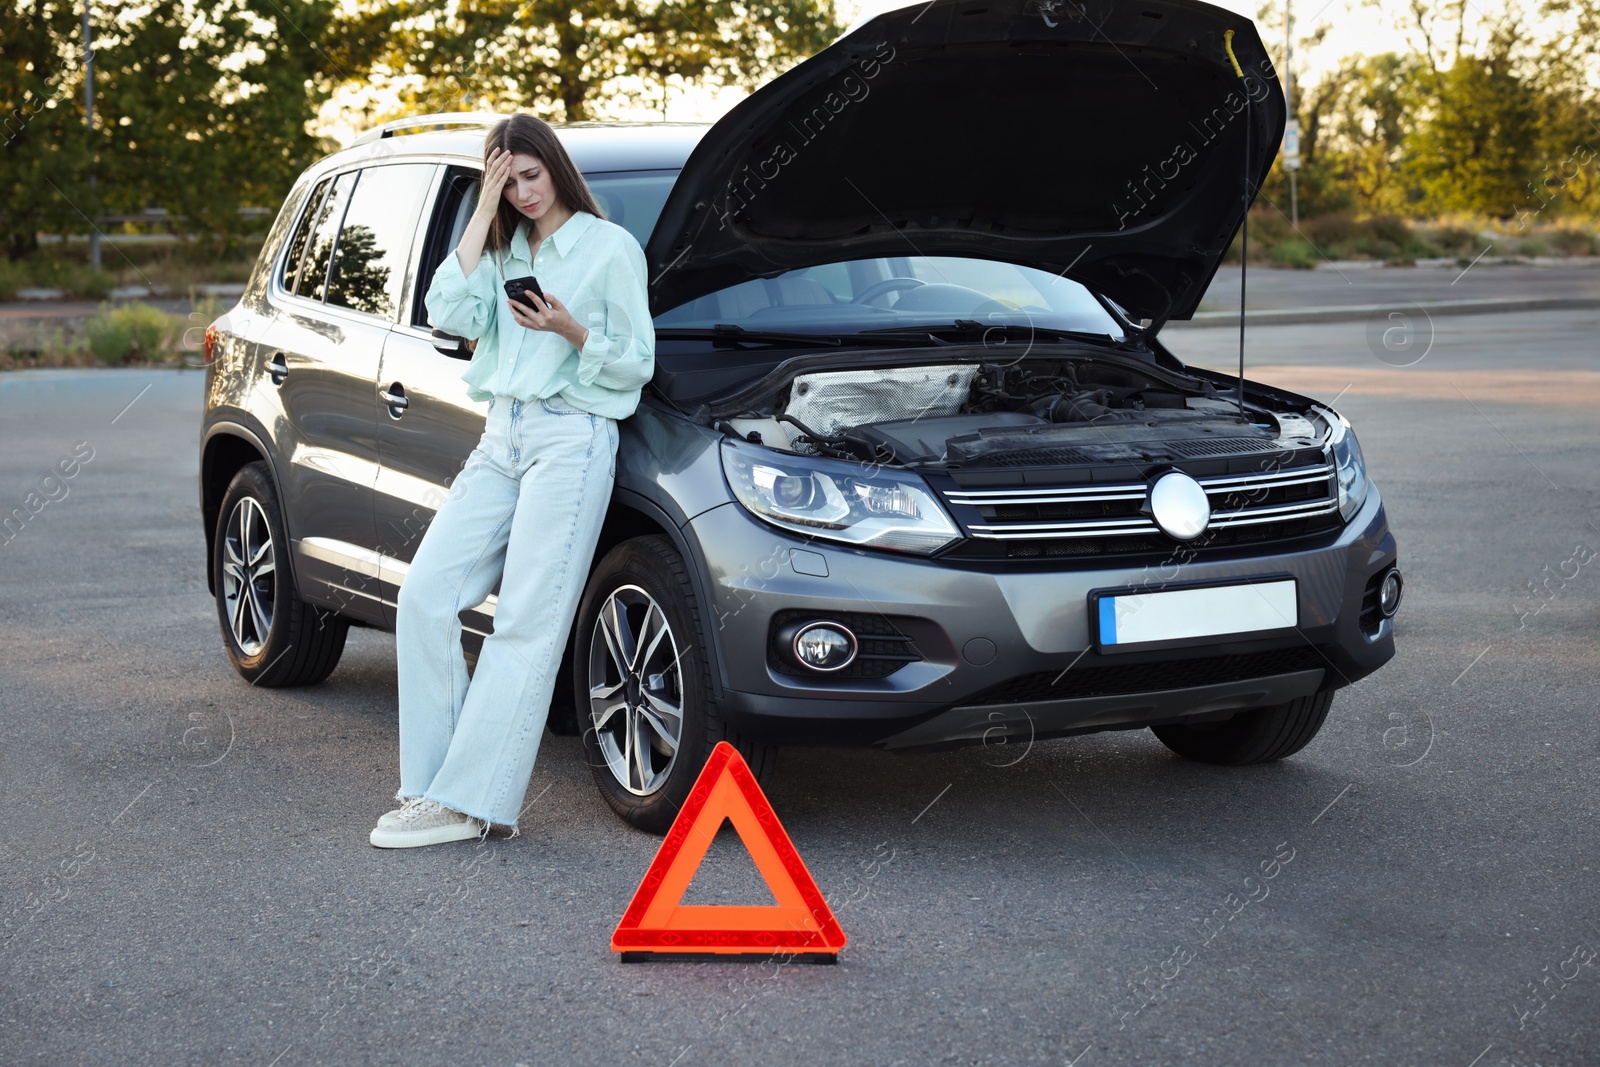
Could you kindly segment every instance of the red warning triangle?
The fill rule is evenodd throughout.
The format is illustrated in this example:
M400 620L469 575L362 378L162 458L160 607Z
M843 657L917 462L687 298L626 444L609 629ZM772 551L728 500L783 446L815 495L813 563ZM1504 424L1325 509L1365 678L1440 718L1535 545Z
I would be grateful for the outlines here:
M613 934L612 951L630 953L703 953L736 954L783 952L837 954L847 939L743 758L731 744L718 742ZM724 819L729 819L755 863L777 904L757 906L684 906L681 901Z

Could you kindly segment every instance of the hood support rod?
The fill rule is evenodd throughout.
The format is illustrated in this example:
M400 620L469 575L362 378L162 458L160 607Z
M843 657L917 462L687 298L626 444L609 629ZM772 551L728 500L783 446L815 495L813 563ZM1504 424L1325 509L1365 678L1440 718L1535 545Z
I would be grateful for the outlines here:
M1248 255L1248 214L1251 204L1250 175L1250 134L1251 124L1250 95L1245 85L1244 181L1243 185L1244 213L1242 228L1241 259L1241 280L1239 322L1239 364L1237 402L1239 417L1242 423L1248 421L1244 408L1245 338L1246 322L1245 316L1246 282ZM1235 31L1229 28L1224 34L1224 46L1229 61L1237 76L1243 81L1244 75L1231 46Z

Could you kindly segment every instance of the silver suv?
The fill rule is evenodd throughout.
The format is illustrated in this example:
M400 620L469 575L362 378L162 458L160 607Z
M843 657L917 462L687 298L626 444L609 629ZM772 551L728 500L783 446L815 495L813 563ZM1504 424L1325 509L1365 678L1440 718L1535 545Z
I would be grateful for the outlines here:
M1284 123L1284 99L1254 28L1230 12L1183 0L1114 6L1099 25L1066 8L1020 0L978 8L937 0L873 18L752 95L715 125L581 123L558 130L607 214L641 241L650 266L658 373L622 430L614 497L567 650L549 729L581 736L598 785L616 811L638 827L664 830L716 740L733 741L760 771L781 744L863 744L899 749L1011 742L1145 726L1181 756L1235 765L1278 759L1301 749L1321 727L1335 692L1387 662L1401 587L1395 542L1348 422L1311 398L1184 365L1156 337L1165 320L1192 315L1272 162ZM393 628L398 588L432 514L483 431L485 407L465 395L466 342L431 329L421 294L459 238L477 199L486 115L435 115L377 129L305 171L285 200L242 300L210 328L200 487L215 597L227 649L241 676L266 687L315 683L335 669L349 625ZM469 656L494 625L494 596L463 616Z

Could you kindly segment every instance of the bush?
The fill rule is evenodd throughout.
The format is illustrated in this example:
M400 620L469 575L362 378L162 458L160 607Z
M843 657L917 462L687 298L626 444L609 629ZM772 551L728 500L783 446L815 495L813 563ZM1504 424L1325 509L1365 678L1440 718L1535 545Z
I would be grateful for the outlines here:
M1298 238L1292 238L1278 244L1270 249L1268 259L1276 265L1298 269L1310 269L1316 266L1321 257L1315 247L1308 241Z
M104 270L90 267L83 267L75 270L65 287L71 294L98 300L103 300L107 298L115 284L113 276Z
M1336 213L1302 220L1300 228L1304 238L1317 247L1322 249L1332 258L1344 258L1340 246L1354 242L1360 233L1358 225L1348 214Z
M30 278L24 264L0 257L0 301L14 301L18 290L30 286Z
M1471 256L1482 250L1482 241L1476 232L1461 227L1445 226L1433 231L1427 235L1428 242L1433 246L1434 254L1446 256Z
M1548 254L1549 246L1545 241L1539 238L1530 238L1521 241L1517 247L1518 254L1525 256L1542 256Z
M1389 216L1376 216L1366 221L1366 225L1372 235L1397 247L1404 248L1411 244L1415 238L1411 225L1404 219L1391 215Z
M1562 228L1551 231L1545 236L1552 248L1560 255L1592 255L1595 251L1595 237L1586 231Z
M1352 240L1348 248L1362 257L1387 261L1404 258L1401 245L1388 239L1370 234L1364 234Z
M163 348L172 328L170 317L160 309L144 303L135 302L113 308L103 305L100 311L85 324L88 346L98 359L110 365L151 358Z

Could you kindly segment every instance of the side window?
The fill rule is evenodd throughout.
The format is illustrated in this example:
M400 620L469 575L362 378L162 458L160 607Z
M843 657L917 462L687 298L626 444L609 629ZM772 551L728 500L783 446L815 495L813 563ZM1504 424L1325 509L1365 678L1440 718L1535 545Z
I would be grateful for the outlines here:
M354 171L339 175L318 209L307 245L299 283L294 290L295 294L320 302L324 299L327 275L338 230L357 176Z
M433 163L408 163L368 167L361 171L342 224L332 259L326 298L326 303L392 319L398 309L405 272L423 199L437 169Z
M482 178L479 171L453 167L448 170L440 189L430 235L426 243L422 267L417 276L418 293L412 303L412 325L431 330L423 295L431 285L434 275L448 256L453 254L476 206Z
M293 294L300 276L301 262L321 202L332 179L325 179L316 186L308 199L289 241L288 251L282 265L279 280L281 286Z

